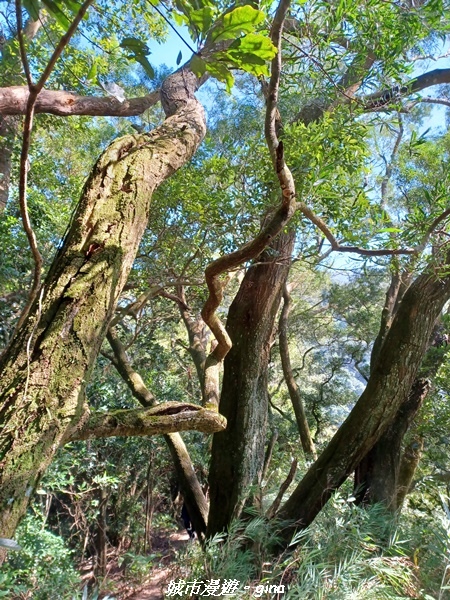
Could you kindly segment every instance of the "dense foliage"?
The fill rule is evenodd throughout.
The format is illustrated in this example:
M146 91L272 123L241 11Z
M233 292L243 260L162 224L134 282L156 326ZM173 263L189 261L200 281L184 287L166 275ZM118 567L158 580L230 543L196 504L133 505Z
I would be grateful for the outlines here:
M286 586L286 599L445 598L449 588L450 540L448 431L450 382L448 362L449 320L447 299L449 218L448 48L449 8L444 0L415 3L374 1L293 1L285 20L271 2L226 4L207 0L164 2L132 1L95 1L48 76L44 90L69 91L91 99L102 96L111 103L103 115L56 116L37 109L27 155L26 208L19 180L23 175L22 118L0 102L0 192L8 197L4 208L0 197L0 345L5 355L21 331L15 329L36 277L36 253L31 253L24 218L28 213L42 260L42 281L60 259L69 233L81 220L79 198L88 195L97 157L125 136L152 136L165 114L155 100L138 114L114 116L134 99L158 92L171 72L149 48L150 40L185 38L176 64L194 56L184 69L204 87L197 93L207 112L208 132L193 158L154 189L147 227L94 364L87 369L80 393L94 414L171 402L205 405L205 374L217 343L204 314L212 286L204 272L252 243L286 199L286 171L293 177L295 213L279 228L288 256L268 236L266 249L219 272L222 295L216 315L234 332L234 347L268 329L257 356L238 357L249 379L238 379L228 357L218 382L239 402L225 401L230 435L239 419L250 432L248 401L264 412L259 433L265 454L257 450L247 465L230 444L225 468L210 437L196 430L183 434L189 468L204 491L211 485L211 512L216 523L221 504L210 463L249 483L225 487L233 501L224 531L198 531L202 544L187 545L172 562L172 579L239 580L241 598L253 597L258 585ZM14 537L22 550L10 550L0 573L0 598L84 598L119 594L106 573L114 560L131 586L142 583L161 558L151 543L177 529L185 491L169 436L152 436L135 435L94 439L64 438L46 473L26 491L33 500ZM286 501L320 460L376 377L385 376L378 357L405 353L401 366L413 379L393 414L371 431L361 417L359 437L373 440L341 474L329 459L330 487L310 521L297 521ZM85 3L30 0L0 3L1 89L38 81L62 37ZM442 282L441 307L417 362L393 333L403 299L421 277ZM381 480L363 462L380 460L376 444L395 433L398 447L393 475L396 501L371 494ZM28 373L22 398L26 400L32 361L40 359L32 344L41 315L45 283L29 314L38 315L23 348ZM430 381L400 435L394 432L416 381ZM0 426L7 433L8 395L20 379L8 383L1 376ZM279 287L276 298L262 312L261 322L252 327L252 306L262 306L265 286ZM431 318L420 297L409 322L398 329L411 331ZM85 260L101 255L104 243L86 245ZM266 264L286 269L286 274L263 275ZM261 287L249 277L261 268ZM385 382L384 397L398 397ZM284 26L277 55L276 30ZM365 473L352 487L351 473ZM127 178L118 193L128 193Z

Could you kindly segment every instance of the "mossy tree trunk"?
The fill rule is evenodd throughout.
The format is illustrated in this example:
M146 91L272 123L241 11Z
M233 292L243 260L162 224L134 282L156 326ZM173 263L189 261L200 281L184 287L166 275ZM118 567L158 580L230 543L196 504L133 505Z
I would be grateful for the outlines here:
M383 347L374 365L366 388L348 417L317 460L312 466L278 513L279 518L292 521L292 525L283 532L287 542L298 527L304 528L310 524L333 493L354 470L380 438L391 422L410 391L427 348L435 322L450 294L450 276L439 277L433 273L424 273L413 282L404 295L384 340Z
M397 498L403 440L413 420L420 408L430 388L430 382L426 379L417 379L413 384L411 390L397 412L394 418L378 441L358 465L355 471L355 494L358 503L368 504L383 503L389 511L395 512L398 508Z
M278 235L267 251L263 252L248 270L228 313L227 329L233 344L225 359L223 381L219 412L227 418L228 425L226 431L214 435L210 473L210 511L208 523L208 536L226 529L232 519L239 516L249 494L251 486L258 483L263 468L268 406L267 384L269 356L275 318L279 307L284 285L287 279L294 240L293 232Z
M114 141L99 159L85 185L80 202L65 240L49 271L39 297L23 325L16 333L0 362L0 537L11 537L28 504L39 479L59 447L76 429L81 427L89 412L85 402L84 389L131 267L148 220L152 193L162 182L191 158L206 132L203 109L193 96L199 81L188 69L170 76L163 85L161 96L167 120L150 134L126 136Z

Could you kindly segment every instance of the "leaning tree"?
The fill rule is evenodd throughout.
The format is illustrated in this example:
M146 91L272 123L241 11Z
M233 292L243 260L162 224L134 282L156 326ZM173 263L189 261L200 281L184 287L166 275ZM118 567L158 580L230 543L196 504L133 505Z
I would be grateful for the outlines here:
M446 244L439 242L449 212L442 200L429 210L415 245L374 231L359 236L352 214L357 206L357 221L368 211L379 218L386 230L393 230L384 196L374 211L361 177L350 179L355 189L341 201L335 190L346 181L341 172L355 159L360 166L364 158L360 143L364 135L363 116L378 110L411 110L420 89L449 82L449 71L443 68L408 79L406 57L420 40L431 37L444 26L445 13L433 3L410 4L375 2L344 9L340 4L309 3L294 5L282 0L271 17L249 4L219 8L210 2L176 4L180 20L186 22L200 44L188 63L164 79L160 89L138 98L88 96L44 87L60 57L88 10L95 10L95 2L71 3L78 11L63 22L67 30L39 75L29 57L20 0L15 2L17 45L27 85L0 88L0 111L3 116L24 115L18 191L21 214L35 264L30 295L0 362L0 535L11 537L42 475L60 446L71 440L118 435L171 434L186 429L216 432L212 448L210 533L221 531L242 511L252 485L261 478L267 410L267 367L275 319L287 280L295 239L295 227L309 235L314 231L318 259L331 252L355 253L370 257L406 258L411 277L398 299L398 306L383 318L367 388L342 426L279 512L279 516L304 527L310 523L333 492L354 471L398 415L411 393L433 326L450 294ZM114 350L113 361L142 405L154 404L129 362L114 331L114 314L150 218L152 193L168 178L194 156L206 132L205 114L194 93L210 75L232 87L231 68L244 70L257 77L265 107L263 119L268 158L266 175L270 199L258 234L242 246L212 261L204 271L208 296L196 324L187 313L178 281L177 305L190 334L192 353L202 386L202 406L178 403L112 413L90 411L84 392L105 336ZM160 100L166 119L152 131L118 138L103 152L89 175L65 237L43 281L41 255L27 207L28 152L34 114L136 116ZM225 293L226 274L246 262L248 268L230 308L226 328L217 312ZM145 45L138 38L126 38L121 46L148 70ZM209 353L198 342L205 322L217 340ZM31 19L42 20L38 2L27 3ZM433 254L416 278L418 258L426 255ZM329 152L334 160L320 169L320 157ZM51 3L42 2L52 17L62 18ZM293 99L286 96L294 81L298 87ZM266 18L271 20L269 37L263 33ZM225 359L222 390L218 376ZM369 94L369 83L378 90ZM324 191L321 200L314 191Z

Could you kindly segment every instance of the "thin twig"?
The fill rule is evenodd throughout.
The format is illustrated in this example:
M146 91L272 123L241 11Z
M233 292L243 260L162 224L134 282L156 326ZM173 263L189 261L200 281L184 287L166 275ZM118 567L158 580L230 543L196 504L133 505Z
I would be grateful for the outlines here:
M204 272L209 293L201 313L202 318L210 328L217 341L217 345L207 357L205 368L204 394L206 406L218 408L219 398L219 367L232 346L231 340L216 311L221 304L226 283L220 279L221 275L258 256L282 230L293 216L296 210L294 182L291 173L284 163L283 146L278 141L276 129L278 114L277 106L279 81L281 70L281 35L283 26L290 4L290 0L280 0L273 22L270 34L271 40L278 51L271 64L272 72L266 98L266 116L265 127L267 143L282 192L282 199L281 203L261 232L251 241L245 244L241 248L210 263Z
M28 315L32 305L37 296L40 285L43 260L38 248L36 236L32 227L28 212L27 191L28 169L27 165L33 125L34 110L36 99L55 66L56 62L76 30L81 20L94 0L85 0L66 33L62 37L51 57L37 84L33 84L24 44L22 22L22 7L21 0L16 0L16 18L22 63L26 75L29 88L29 94L24 124L20 164L19 189L19 202L23 224L34 260L34 268L33 281L27 302L20 316L16 327L16 331L20 328Z

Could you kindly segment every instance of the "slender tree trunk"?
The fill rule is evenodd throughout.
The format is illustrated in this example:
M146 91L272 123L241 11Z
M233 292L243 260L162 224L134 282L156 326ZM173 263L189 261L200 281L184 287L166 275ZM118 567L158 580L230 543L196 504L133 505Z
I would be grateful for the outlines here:
M8 201L9 193L11 170L11 161L14 144L20 121L20 117L12 116L0 115L0 215L4 211Z
M146 135L131 135L115 140L99 159L86 183L79 205L64 243L53 264L29 316L12 340L0 363L0 537L11 537L33 494L34 489L58 448L89 415L84 396L84 389L148 222L152 193L163 181L190 159L205 134L205 122L203 109L193 96L198 84L197 78L187 69L171 75L163 84L162 103L169 118L158 128Z
M227 329L233 345L225 359L220 411L227 419L228 425L226 431L218 435L214 435L210 471L210 512L208 524L208 537L226 529L233 518L239 517L252 485L259 483L263 466L268 405L267 386L267 374L271 340L274 322L289 269L290 257L293 249L294 233L281 233L268 250L262 253L257 262L248 269L229 311L227 322Z
M206 532L209 507L197 477L188 451L180 434L172 433L164 436L171 455L178 482L192 522L199 538L201 540ZM132 367L121 343L114 331L110 329L107 336L114 353L113 363L120 374L129 387L134 397L145 407L157 405L155 398L145 385L141 377Z
M379 439L391 422L409 393L428 345L434 324L450 294L450 277L446 276L441 279L434 274L426 273L418 277L408 289L401 302L384 341L383 348L373 369L366 388L348 417L318 459L311 467L278 514L281 519L290 520L294 523L283 532L287 542L298 527L305 527L310 524L335 490L340 486Z
M288 340L288 319L290 310L291 300L287 285L285 285L283 291L283 296L284 302L279 321L279 338L281 362L284 376L294 410L303 450L306 456L316 458L316 453L314 443L312 439L301 395L293 374L290 359Z
M11 161L13 149L19 130L21 121L21 117L13 115L0 115L0 216L4 210L8 201L10 184L12 163ZM34 21L30 19L26 24L23 30L23 34L26 39L31 40L36 36L46 19L45 13L41 10L38 20ZM12 42L8 42L6 54L8 58L7 65L10 73L14 73L14 79L23 79L19 75L21 68L20 58L17 54L13 55L8 51ZM5 66L3 56L0 62L0 68Z
M98 502L99 502L98 509L98 515L96 525L97 529L96 536L96 546L97 558L96 573L97 577L104 578L106 574L107 566L107 534L106 536L107 528L107 512L108 494L106 488L100 488Z

